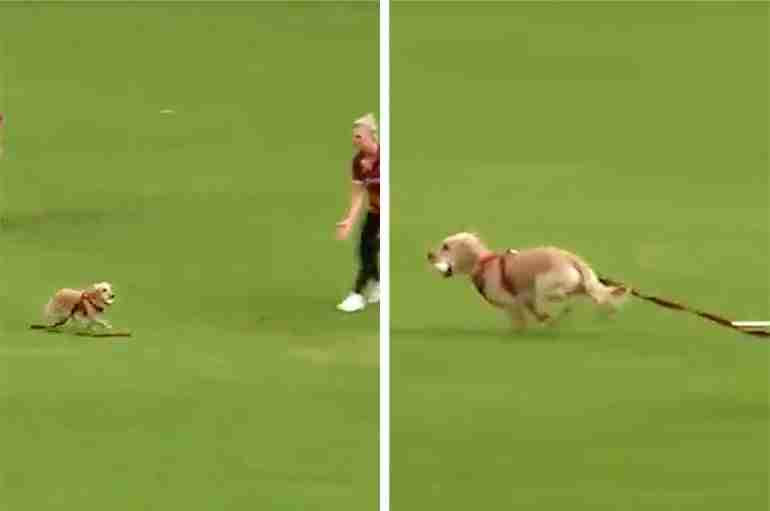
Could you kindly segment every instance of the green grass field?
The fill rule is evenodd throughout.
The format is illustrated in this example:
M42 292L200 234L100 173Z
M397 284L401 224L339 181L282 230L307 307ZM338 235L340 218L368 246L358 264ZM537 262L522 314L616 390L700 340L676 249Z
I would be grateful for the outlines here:
M605 274L659 294L738 319L770 319L770 191L768 183L768 3L673 3L398 3L392 5L391 96L393 126L392 186L392 502L395 510L721 510L763 511L768 509L768 377L770 344L685 315L635 301L614 321L603 320L587 305L555 329L514 336L505 317L482 302L469 282L440 280L425 263L425 250L449 233L476 228L496 248L555 244L579 252Z
M0 161L3 225L0 234L0 367L1 509L363 510L376 508L378 480L378 324L376 307L356 316L340 316L333 307L353 283L354 245L334 241L334 226L349 201L350 124L355 117L378 108L377 5L370 3L262 3L1 5L0 110L8 113L6 160ZM78 286L105 279L113 282L119 299L108 317L117 328L131 328L132 340L107 340L27 331L28 323L39 321L42 306L57 287Z

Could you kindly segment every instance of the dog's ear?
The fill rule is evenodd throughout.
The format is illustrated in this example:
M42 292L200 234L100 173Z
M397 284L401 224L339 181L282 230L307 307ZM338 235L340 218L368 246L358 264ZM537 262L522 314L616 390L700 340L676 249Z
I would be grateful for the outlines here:
M478 241L483 242L482 238L477 229L473 228L474 227L470 227L464 232L466 232L477 239Z

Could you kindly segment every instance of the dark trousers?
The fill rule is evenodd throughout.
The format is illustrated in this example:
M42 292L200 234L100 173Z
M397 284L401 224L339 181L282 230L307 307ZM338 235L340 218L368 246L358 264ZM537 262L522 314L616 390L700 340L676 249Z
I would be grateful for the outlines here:
M378 268L380 220L379 214L368 212L361 231L358 254L360 264L354 287L354 292L361 294L367 284L370 280L379 281L379 266Z

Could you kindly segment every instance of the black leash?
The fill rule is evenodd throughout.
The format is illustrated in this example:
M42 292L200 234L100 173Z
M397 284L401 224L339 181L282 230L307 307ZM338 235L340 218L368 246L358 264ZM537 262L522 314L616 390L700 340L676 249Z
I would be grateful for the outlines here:
M615 280L600 276L599 281L606 286L619 286L628 289L632 295L660 306L674 310L680 310L694 314L723 326L751 335L759 337L770 338L770 331L761 329L754 329L738 326L732 321L719 315L699 310L671 300L663 298L645 294L636 289Z

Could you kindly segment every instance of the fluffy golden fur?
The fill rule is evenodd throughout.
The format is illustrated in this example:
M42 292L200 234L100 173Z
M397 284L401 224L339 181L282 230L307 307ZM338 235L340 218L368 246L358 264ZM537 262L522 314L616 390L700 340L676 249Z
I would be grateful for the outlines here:
M501 253L492 253L476 234L463 232L445 238L438 249L428 253L428 260L445 278L456 274L469 276L478 290L489 303L506 311L518 329L526 327L528 316L533 316L540 324L550 320L552 316L548 309L548 304L562 302L573 296L582 295L590 297L597 305L616 310L628 296L628 290L622 287L606 286L600 283L594 271L583 259L565 250L554 247L540 247L522 250L511 250Z
M115 297L111 284L107 282L99 282L84 290L64 288L58 290L44 307L43 315L47 323L51 326L59 326L63 325L73 318L87 326L97 324L107 328L111 328L111 324L102 318L103 313L114 303Z

